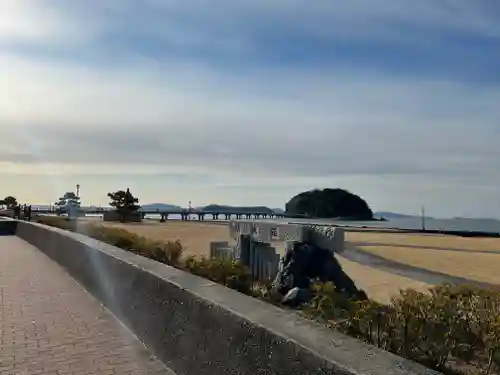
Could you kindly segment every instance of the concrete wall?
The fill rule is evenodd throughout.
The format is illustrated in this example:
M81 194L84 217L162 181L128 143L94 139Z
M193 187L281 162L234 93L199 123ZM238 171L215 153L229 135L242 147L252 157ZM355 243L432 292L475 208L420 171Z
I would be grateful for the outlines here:
M103 243L85 236L33 223L18 222L17 235L38 248L63 267L118 317L170 368L180 375L324 375L328 374L351 375L369 375L437 374L418 365L301 318L296 314L249 297L204 279Z
M0 236L11 235L15 235L17 228L17 220L13 220L7 217L0 217Z
M279 268L280 256L275 249L276 243L283 243L285 248L292 246L294 242L309 241L324 249L337 253L342 253L344 249L345 236L343 228L337 228L330 226L319 226L299 224L276 223L250 220L245 221L235 220L229 222L230 234L236 244L231 256L226 247L222 248L218 242L211 242L211 258L231 258L239 260L249 269L253 276L262 281L274 280Z

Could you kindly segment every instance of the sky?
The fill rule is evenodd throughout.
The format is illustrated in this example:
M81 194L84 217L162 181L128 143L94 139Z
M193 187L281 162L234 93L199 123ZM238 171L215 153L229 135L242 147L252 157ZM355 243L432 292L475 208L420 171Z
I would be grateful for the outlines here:
M423 204L430 216L500 217L500 3L496 0L384 0L319 1L277 0L272 1L196 0L0 0L0 195L15 195L19 201L38 204L51 202L80 183L83 204L108 204L107 193L129 187L142 203L165 202L186 206L189 200L195 206L213 203L281 207L296 193L314 188L345 188L365 198L372 209L418 214Z

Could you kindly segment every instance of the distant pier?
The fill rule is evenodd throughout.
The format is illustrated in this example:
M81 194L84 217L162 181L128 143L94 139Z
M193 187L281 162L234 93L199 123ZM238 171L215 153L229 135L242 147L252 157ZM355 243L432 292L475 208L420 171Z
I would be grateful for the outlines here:
M218 220L245 219L274 219L285 218L286 214L263 212L240 212L210 211L188 210L187 209L181 210L139 210L143 214L143 218L148 215L156 215L160 216L160 221L164 222L172 215L177 215L181 216L181 220L189 220L190 216L195 216L200 221L207 219ZM97 215L102 214L108 210L104 209L91 209L85 210L82 211L87 215ZM46 214L57 214L56 210L50 209L33 209L33 213Z

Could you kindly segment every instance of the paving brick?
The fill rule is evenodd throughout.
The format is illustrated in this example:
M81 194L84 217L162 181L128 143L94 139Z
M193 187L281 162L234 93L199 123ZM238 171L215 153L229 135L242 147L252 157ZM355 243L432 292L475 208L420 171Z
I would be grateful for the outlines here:
M42 253L19 238L12 236L0 236L0 375L23 374L65 375L90 374L112 375L127 374L174 374L167 369L106 309L61 268ZM106 282L106 276L102 274L102 282Z

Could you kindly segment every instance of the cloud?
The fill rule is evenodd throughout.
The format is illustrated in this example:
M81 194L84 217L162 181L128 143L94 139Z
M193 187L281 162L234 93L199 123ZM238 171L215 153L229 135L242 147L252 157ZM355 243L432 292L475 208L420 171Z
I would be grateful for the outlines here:
M318 66L351 66L355 64L395 70L395 62L407 64L415 63L411 69L424 69L430 64L442 74L454 72L464 74L464 65L471 65L478 74L489 62L482 55L486 46L492 54L500 36L500 6L491 0L471 2L464 0L435 2L431 1L390 0L380 4L365 0L321 2L308 2L279 0L271 2L260 0L244 3L225 0L172 0L168 1L148 0L110 0L89 5L86 0L19 0L10 5L3 5L6 34L13 42L29 41L38 52L48 45L51 53L64 51L68 58L74 57L112 61L115 65L125 58L142 57L166 60L185 59L204 60L231 70L254 63L288 65L309 63ZM468 63L455 60L468 58Z
M133 65L124 70L89 70L69 65L54 66L46 61L27 61L9 56L0 60L0 79L7 83L0 93L0 117L3 133L16 140L0 149L0 160L27 163L63 163L83 165L136 165L137 170L146 165L162 166L166 164L196 169L246 171L250 173L317 176L341 174L473 174L478 172L497 173L499 161L496 143L500 139L495 124L500 115L496 105L500 91L453 83L392 80L386 77L343 76L296 72L275 73L272 80L253 81L253 77L221 77L207 70L164 65L160 73L147 73L147 65ZM175 75L161 73L175 71Z
M62 43L74 43L83 42L91 38L98 32L97 26L91 21L82 19L75 14L72 16L56 6L56 2L49 0L17 0L15 1L4 1L0 3L0 46L16 47L16 45L32 45L36 44L49 45L56 45ZM87 26L93 26L91 29Z
M481 0L473 3L465 0L435 2L430 0L416 2L409 0L391 0L376 4L369 0L318 2L305 2L297 0L279 0L271 2L260 0L244 3L227 0L208 1L204 0L192 0L188 1L174 0L167 1L155 0L138 1L132 0L114 0L100 3L93 7L93 15L106 15L109 31L131 26L139 33L160 38L176 39L183 42L187 41L202 41L210 37L210 43L217 40L216 35L226 40L230 40L236 35L240 37L255 37L259 32L284 30L295 34L312 34L328 38L358 37L363 39L380 37L393 40L400 30L428 28L432 31L465 32L476 35L500 37L500 27L497 22L500 11L498 4L488 0ZM73 2L73 9L87 8L83 0ZM141 16L146 17L149 22L144 22Z
M348 178L361 184L377 181L410 181L421 186L461 184L495 186L500 182L499 120L500 79L497 68L500 54L490 47L500 39L500 7L492 1L388 1L376 4L367 0L345 2L257 1L243 3L226 0L209 1L111 0L100 2L50 0L21 0L0 4L0 129L5 141L0 148L0 172L11 175L62 175L75 174L159 176L185 174L220 176L221 185L240 184L303 186L308 183L327 184L335 178Z

